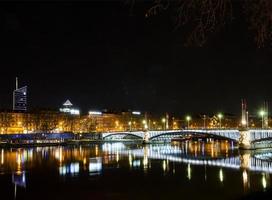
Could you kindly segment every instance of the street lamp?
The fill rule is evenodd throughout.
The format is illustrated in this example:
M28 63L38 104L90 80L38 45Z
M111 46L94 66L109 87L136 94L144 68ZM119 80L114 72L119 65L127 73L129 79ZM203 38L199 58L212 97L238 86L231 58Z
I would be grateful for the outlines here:
M261 110L259 113L262 118L262 130L264 127L264 117L266 113L264 112L266 111Z
M167 119L163 118L162 117L163 129L166 130L166 120Z
M189 116L186 117L187 123L187 129L189 129L190 125L190 123L191 117Z
M146 123L144 126L145 130L149 129L148 128L148 125Z
M132 131L132 122L130 121L129 120L128 124L130 128L130 131Z
M147 127L147 123L146 120L143 120L142 122L144 129L145 129L149 128Z
M220 113L217 115L219 119L219 126L221 130L221 120L223 117L224 116Z
M205 130L206 126L206 115L203 115L203 127Z
M157 122L153 121L153 130L154 130L158 129L156 127L156 123Z

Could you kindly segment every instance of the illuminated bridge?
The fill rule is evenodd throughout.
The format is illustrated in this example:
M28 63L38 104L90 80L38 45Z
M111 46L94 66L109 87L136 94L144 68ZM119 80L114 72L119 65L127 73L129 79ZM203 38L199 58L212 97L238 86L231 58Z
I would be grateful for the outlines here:
M153 131L140 131L114 132L102 133L102 140L117 140L129 138L139 139L147 142L158 141L170 142L173 139L188 136L193 137L198 136L213 137L231 140L239 143L240 147L249 148L253 146L257 143L261 143L265 141L272 141L272 130L268 129L252 129L248 130L228 129L230 130L222 129L186 129L182 130L175 130Z

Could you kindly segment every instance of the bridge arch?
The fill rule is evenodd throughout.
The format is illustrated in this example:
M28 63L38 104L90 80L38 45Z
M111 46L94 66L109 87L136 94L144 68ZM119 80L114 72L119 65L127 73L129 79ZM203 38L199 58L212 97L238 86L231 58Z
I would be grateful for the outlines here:
M214 131L200 130L181 130L179 131L154 132L150 132L150 136L149 139L150 141L154 140L158 140L162 139L167 140L171 140L175 138L182 137L188 135L196 136L199 135L207 136L215 138L222 139L232 140L237 142L239 139L239 132L235 131L229 131L231 132L225 131L220 131L212 130Z
M127 136L132 136L139 139L143 139L143 134L142 134L139 132L112 132L110 133L103 133L102 135L102 139L105 140L108 138L114 137L114 138L118 139L122 139Z

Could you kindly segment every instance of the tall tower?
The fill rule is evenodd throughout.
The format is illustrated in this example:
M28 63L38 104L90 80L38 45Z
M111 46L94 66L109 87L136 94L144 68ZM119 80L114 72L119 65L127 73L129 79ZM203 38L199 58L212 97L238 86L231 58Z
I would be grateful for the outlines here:
M241 102L242 113L240 114L242 114L241 123L243 128L248 128L248 117L247 104L245 99L242 99Z
M16 111L26 111L27 109L27 86L26 86L19 88L18 85L18 79L16 76L15 90L13 92L13 110Z

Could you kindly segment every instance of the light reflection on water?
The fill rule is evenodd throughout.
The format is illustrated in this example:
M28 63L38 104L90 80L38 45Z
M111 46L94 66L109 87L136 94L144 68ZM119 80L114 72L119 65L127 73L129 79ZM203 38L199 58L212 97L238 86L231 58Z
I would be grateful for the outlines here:
M149 145L118 143L107 143L76 146L42 147L14 149L1 149L0 166L0 184L1 182L1 176L10 175L14 186L14 197L18 199L17 194L17 187L28 188L28 181L32 178L31 174L35 171L51 169L55 172L59 178L71 177L80 181L83 177L104 177L103 174L116 173L116 170L130 171L130 173L136 173L141 172L149 176L153 173L163 176L177 177L184 173L184 181L188 181L194 187L195 182L201 180L212 185L220 185L227 190L231 179L235 176L238 186L241 182L242 194L246 194L255 191L265 191L270 188L271 183L272 165L272 151L267 150L257 151L239 152L232 143L225 141L217 142L219 141L205 143L189 141L180 143ZM120 174L120 178L129 181L133 180ZM67 182L67 179L61 179L61 181Z

